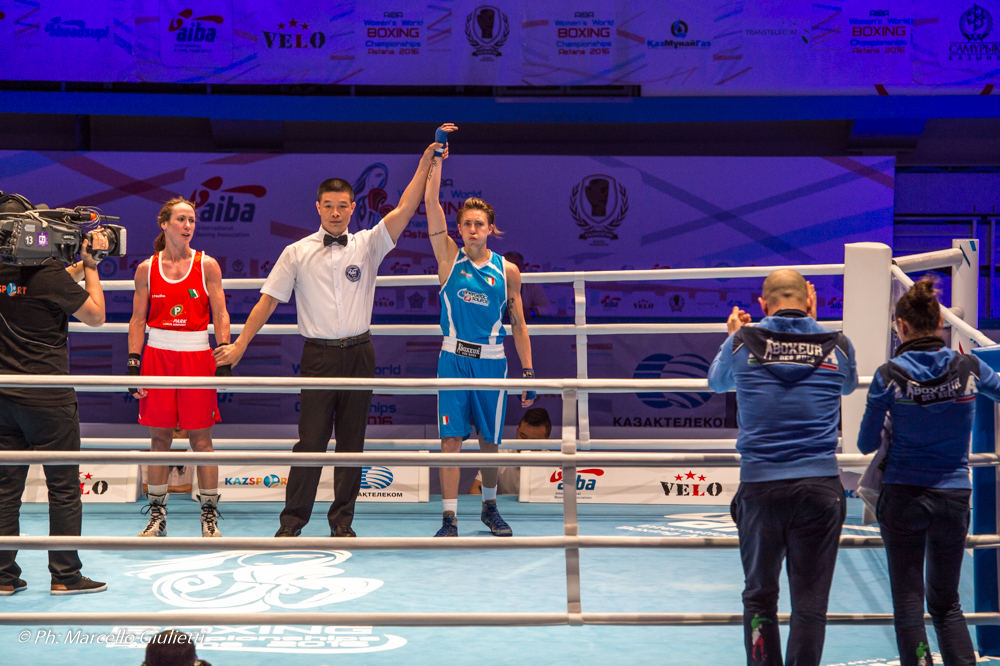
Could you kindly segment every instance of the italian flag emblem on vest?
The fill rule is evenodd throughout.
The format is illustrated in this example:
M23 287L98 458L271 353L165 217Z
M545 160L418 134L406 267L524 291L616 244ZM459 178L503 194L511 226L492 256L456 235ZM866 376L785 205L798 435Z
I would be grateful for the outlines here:
M441 425L448 425L449 421L449 416L447 415L443 415L440 417Z

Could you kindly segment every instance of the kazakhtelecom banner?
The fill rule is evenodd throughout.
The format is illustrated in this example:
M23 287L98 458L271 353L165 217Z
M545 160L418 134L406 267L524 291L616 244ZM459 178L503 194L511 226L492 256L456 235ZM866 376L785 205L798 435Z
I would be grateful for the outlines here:
M537 0L460 0L437 2L371 0L322 3L315 0L252 3L247 0L114 0L86 5L69 0L6 1L0 4L0 59L4 79L41 81L106 81L262 84L493 85L642 85L643 95L794 94L876 94L879 87L905 92L978 89L995 82L1000 48L993 21L1000 16L1000 0L841 0L821 4L791 0L725 1L715 4L689 0L582 0L572 3Z
M503 238L489 241L496 252L521 254L525 273L633 269L790 265L843 262L843 244L862 241L892 243L894 159L883 157L780 158L690 158L461 155L456 137L453 156L444 165L441 200L454 236L456 212L468 196L483 197L495 207ZM164 200L181 194L199 205L193 246L218 259L225 278L266 278L284 247L319 229L315 190L323 179L339 175L353 184L357 205L350 228L353 233L373 226L397 204L418 163L416 155L304 155L0 151L0 189L52 206L92 205L120 218L128 230L128 256L102 261L99 270L103 280L132 280L138 264L150 256L157 231L156 216ZM759 279L722 279L696 281L589 283L586 293L587 321L705 320L722 322L735 305L758 316ZM587 344L590 377L703 377L724 335L591 336ZM591 395L593 425L617 428L689 428L724 427L727 397L708 394ZM376 336L377 377L435 377L439 336ZM436 323L441 315L437 286L377 288L374 305L375 322ZM71 335L70 371L81 374L123 374L128 352L125 335L97 331ZM437 272L422 204L394 249L376 269L381 275L429 275ZM235 372L259 377L297 375L302 346L300 336L257 336ZM220 407L224 422L295 423L298 395L221 394ZM436 397L375 395L370 416L373 426L434 423ZM572 285L526 285L534 315L528 323L570 323L577 312ZM576 377L575 337L535 336L532 340L535 370L542 377ZM135 422L137 404L128 394L79 394L84 421ZM820 319L841 319L843 309L843 278L815 278ZM227 291L227 311L240 322L260 298L256 290ZM111 320L126 321L132 312L132 292L114 291L105 296ZM272 322L295 323L295 304L279 305ZM517 355L509 344L510 374L519 374ZM515 425L523 410L512 402L507 417Z

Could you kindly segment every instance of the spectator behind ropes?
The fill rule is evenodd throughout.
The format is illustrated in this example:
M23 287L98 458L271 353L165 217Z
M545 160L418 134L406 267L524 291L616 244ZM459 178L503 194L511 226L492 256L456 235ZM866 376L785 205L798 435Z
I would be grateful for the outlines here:
M533 408L526 411L517 427L516 436L517 440L540 440L550 438L552 426L548 411L543 408ZM520 488L520 467L501 467L499 472L498 495L518 495ZM482 477L480 472L470 487L468 494L473 495L481 494Z

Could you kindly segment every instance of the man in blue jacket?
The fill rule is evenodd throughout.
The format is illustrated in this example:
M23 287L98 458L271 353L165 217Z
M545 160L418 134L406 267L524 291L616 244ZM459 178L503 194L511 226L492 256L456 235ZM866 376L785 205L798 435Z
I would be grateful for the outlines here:
M741 557L745 573L744 626L748 665L817 666L820 662L825 634L827 604L846 507L836 454L841 396L851 393L858 384L853 347L844 335L822 328L815 320L815 292L802 276L791 269L781 269L766 277L759 302L765 317L758 326L749 326L750 315L735 307L727 322L729 334L709 369L708 383L714 392L736 391L739 409L737 450L741 455L741 483L730 509L738 528ZM777 616L780 569L786 556L792 609L786 661L782 661Z

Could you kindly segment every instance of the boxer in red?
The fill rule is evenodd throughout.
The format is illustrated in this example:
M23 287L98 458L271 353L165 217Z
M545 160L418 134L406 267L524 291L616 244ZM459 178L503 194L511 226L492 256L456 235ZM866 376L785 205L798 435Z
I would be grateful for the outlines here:
M221 282L223 273L217 261L190 246L196 223L194 204L182 198L175 198L165 203L157 218L161 231L155 243L156 253L137 267L135 278L135 293L128 341L129 347L128 374L189 377L200 376L231 376L231 366L217 366L208 341L208 324L211 316L217 345L227 345L230 340L230 321ZM211 427L220 420L216 389L138 389L129 389L140 400L139 423L150 427L152 451L170 450L175 428L187 430L193 451L212 451ZM139 536L166 536L167 467L150 465L147 486L149 523ZM218 466L197 467L201 508L202 536L218 538ZM145 342L145 331L148 326L150 338Z

